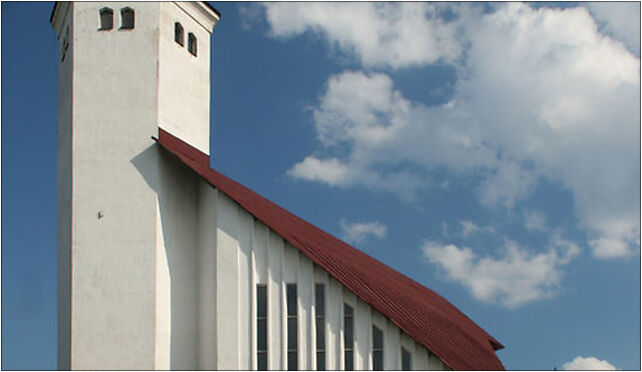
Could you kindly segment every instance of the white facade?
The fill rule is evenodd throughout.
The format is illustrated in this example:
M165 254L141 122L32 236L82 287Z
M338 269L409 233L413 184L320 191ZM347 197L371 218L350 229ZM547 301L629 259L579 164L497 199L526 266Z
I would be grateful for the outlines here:
M354 368L358 370L372 369L372 324L384 332L384 369L401 369L401 346L411 352L413 369L426 370L438 370L447 369L440 360L330 276L272 230L256 219L224 194L203 181L198 181L199 216L203 217L200 222L206 222L199 236L209 235L200 246L202 269L206 257L210 256L209 262L216 261L215 272L217 287L216 328L223 341L216 346L218 361L216 365L201 364L198 368L237 369L257 369L256 284L268 285L268 364L270 369L287 369L286 284L296 284L298 297L298 369L316 370L315 283L325 284L325 312L326 368L330 370L341 370L344 366L343 305L348 303L354 310ZM200 284L213 283L210 278ZM205 298L209 294L201 292L200 296Z
M440 360L322 270L273 231L161 149L152 140L160 127L209 155L210 35L219 15L202 3L103 2L99 3L58 3L51 20L60 42L59 71L58 237L59 277L59 368L67 369L257 369L257 285L267 286L267 357L269 369L287 369L286 284L297 284L298 369L317 369L315 283L325 284L325 364L327 369L344 369L344 302L354 309L354 369L372 369L372 324L384 332L384 368L401 369L401 347L411 352L413 369L446 369ZM121 10L129 7L135 14L134 29L123 29ZM100 13L109 7L113 13L113 28L103 30ZM183 26L185 41L182 46L174 40L176 21ZM188 36L191 32L197 40L196 56L188 51Z

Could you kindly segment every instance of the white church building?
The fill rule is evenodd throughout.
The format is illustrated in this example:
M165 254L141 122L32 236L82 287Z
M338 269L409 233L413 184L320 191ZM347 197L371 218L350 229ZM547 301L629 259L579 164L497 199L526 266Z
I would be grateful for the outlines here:
M504 369L495 352L503 346L440 295L312 225L210 168L210 36L221 15L205 2L57 2L50 19L59 41L58 184L58 361L60 369L143 370L159 369L294 370L393 370Z

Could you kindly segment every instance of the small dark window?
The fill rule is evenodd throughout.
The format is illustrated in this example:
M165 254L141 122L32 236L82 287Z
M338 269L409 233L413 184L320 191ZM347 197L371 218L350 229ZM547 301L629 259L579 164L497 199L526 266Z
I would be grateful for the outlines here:
M348 305L344 303L344 356L345 361L344 370L353 370L353 350L354 346L353 337L353 309Z
M121 25L120 29L134 29L135 25L135 14L133 9L128 7L126 7L121 9Z
M61 47L61 52L62 54L61 61L64 61L68 50L69 48L69 42L70 36L69 27L67 27L66 30L65 35L63 38L62 44Z
M176 22L175 25L175 42L182 46L184 46L184 30L182 26L179 22Z
M402 370L411 370L412 368L412 362L411 355L409 351L402 347L401 349L402 355Z
M267 370L267 335L267 286L258 284L256 289L257 303L257 370Z
M298 317L297 294L297 284L287 284L286 290L287 312L287 370L298 370Z
M383 370L383 333L380 329L373 325L372 327L373 341L372 349L373 353L373 370Z
M188 36L188 51L195 56L197 56L197 40L194 34L193 33L189 33Z
M316 343L316 362L318 371L325 370L325 294L325 286L321 283L317 283L315 286L315 309Z
M113 12L112 8L104 7L100 9L100 30L111 30L113 27Z

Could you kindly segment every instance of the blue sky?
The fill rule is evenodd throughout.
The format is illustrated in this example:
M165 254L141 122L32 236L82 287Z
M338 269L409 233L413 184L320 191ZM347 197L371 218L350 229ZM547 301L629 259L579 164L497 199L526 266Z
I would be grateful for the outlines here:
M223 16L214 31L212 45L212 165L218 170L445 296L507 347L498 354L508 369L597 368L640 369L640 3L506 4L279 4L213 3ZM57 49L55 36L48 23L53 3L3 3L2 8L2 369L53 369L56 365L56 181Z

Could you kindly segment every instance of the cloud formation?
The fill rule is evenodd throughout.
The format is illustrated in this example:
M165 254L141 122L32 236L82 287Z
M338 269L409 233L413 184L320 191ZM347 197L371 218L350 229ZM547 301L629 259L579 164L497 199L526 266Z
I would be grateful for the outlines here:
M621 2L617 3L607 2L587 2L586 5L590 12L604 31L618 40L622 41L629 50L639 57L640 55L640 2Z
M563 370L617 370L612 364L605 360L600 360L594 357L585 357L577 356L573 361L565 363L563 366Z
M302 162L298 163L288 171L288 174L294 177L323 182L333 186L343 186L348 185L354 182L354 179L347 166L341 163L338 159L334 158L322 160L309 155Z
M448 279L461 284L466 287L474 298L489 303L498 303L509 308L513 308L534 301L551 297L556 294L559 288L562 275L561 268L572 260L581 251L577 245L556 235L552 240L548 251L543 253L533 253L521 247L514 241L506 240L500 256L496 257L478 255L473 249L466 247L459 247L453 244L443 244L432 241L425 242L422 248L424 256L428 261L441 267L445 272Z
M436 107L407 99L386 73L350 71L331 76L313 112L314 123L323 152L308 156L289 170L290 176L341 187L360 186L394 193L410 201L429 194L431 188L442 182L431 178L431 170L442 167L456 175L480 174L476 191L480 203L486 207L512 209L516 203L528 198L541 180L547 178L567 189L574 198L574 211L587 235L595 257L610 258L629 256L639 251L640 103L640 60L613 36L620 31L602 32L586 8L554 9L534 9L525 4L507 3L497 5L488 13L476 4L430 5L412 3L390 4L347 4L329 3L309 4L272 3L265 5L266 16L273 36L285 38L311 31L366 67L400 68L441 62L451 64L457 72L453 96L446 104ZM363 15L354 23L354 13ZM600 10L591 9L596 18ZM615 21L603 21L613 27Z
M309 31L322 34L331 48L344 54L356 58L365 66L387 66L396 68L433 63L440 59L455 60L461 52L461 44L457 41L456 24L442 20L439 13L445 10L433 4L418 3L283 3L265 3L266 16L273 37L288 38Z
M340 225L343 239L349 243L354 244L360 243L369 236L373 236L379 238L384 238L387 233L387 226L379 222L374 221L368 222L361 222L349 223L343 219L340 221Z
M393 167L387 170L376 169L378 165L393 165L400 160L391 158L388 146L397 141L398 131L407 124L406 116L411 112L410 102L403 98L399 92L393 90L393 82L388 76L380 74L368 75L361 72L346 72L340 75L330 77L327 84L327 91L320 99L319 107L313 109L313 116L319 142L326 148L341 146L349 146L352 150L346 158L340 159L333 157L321 159L311 155L295 165L288 171L289 175L297 178L322 182L332 186L351 186L358 185L377 190L382 190L395 193L403 199L410 201L415 200L418 192L426 187L426 179L421 175Z

